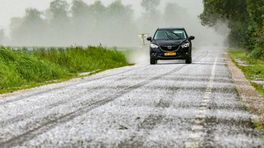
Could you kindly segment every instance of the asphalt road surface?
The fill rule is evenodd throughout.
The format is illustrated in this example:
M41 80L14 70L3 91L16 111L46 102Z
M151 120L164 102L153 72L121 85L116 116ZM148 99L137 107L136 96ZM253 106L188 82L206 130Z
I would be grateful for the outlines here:
M89 77L58 84L51 85L0 97L0 147L264 147L263 133L256 131L252 121L257 117L246 110L239 98L224 58L224 50L213 48L204 48L195 51L193 64L187 65L182 61L167 61L153 66L146 64L112 70Z

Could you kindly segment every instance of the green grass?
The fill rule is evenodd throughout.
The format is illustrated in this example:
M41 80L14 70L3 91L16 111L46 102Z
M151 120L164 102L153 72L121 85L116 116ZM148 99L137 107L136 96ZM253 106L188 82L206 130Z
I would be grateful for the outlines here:
M253 58L249 56L249 55L246 51L240 50L230 50L230 52L229 52L234 62L236 62L236 63L242 71L243 71L247 78L248 79L252 81L257 80L263 80L264 82L264 60L256 59ZM261 85L255 84L257 83L252 83L252 84L256 89L257 91L263 95L264 95L264 87ZM238 59L244 62L244 64L249 65L247 66L243 66L237 63L237 61Z
M253 85L260 94L262 94L263 97L264 95L264 86L256 84L257 83L253 83Z
M4 93L26 88L29 88L49 83L55 80L60 81L67 80L79 76L79 73L84 72L89 72L97 70L101 71L105 70L124 66L129 65L124 54L115 50L103 48L104 47L89 47L85 48L77 47L73 47L64 49L60 48L42 49L27 50L27 49L14 50L10 48L4 47L0 47L0 93Z

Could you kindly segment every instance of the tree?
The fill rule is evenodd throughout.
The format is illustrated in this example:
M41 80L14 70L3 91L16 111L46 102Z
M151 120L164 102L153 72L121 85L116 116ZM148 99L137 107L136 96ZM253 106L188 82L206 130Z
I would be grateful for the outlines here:
M133 15L133 11L131 8L131 6L127 6L123 5L121 1L115 1L107 7L105 15L106 16L104 22L105 20L107 25L108 23L109 29L108 27L104 27L104 31L102 35L106 37L109 43L112 42L111 44L116 44L124 46L129 46L134 45L136 41L135 38L137 39L137 29L135 24L134 23Z
M50 7L49 10L52 16L51 15L51 19L58 22L59 21L64 21L68 19L68 13L69 5L66 1L62 0L55 0L50 3Z
M143 7L144 11L142 18L139 21L141 22L142 30L149 32L152 32L150 31L154 30L160 26L162 26L162 21L160 21L161 19L160 13L158 9L158 8L160 4L160 0L142 0L141 5Z
M252 39L250 40L254 43L257 43L254 45L255 44L251 45L255 47L260 47L264 48L264 41L263 35L264 31L264 0L256 0L258 1L252 0L247 0L247 10L249 17L249 26L248 31L249 29L249 35ZM264 49L263 50L263 55L264 53Z
M45 28L45 23L41 16L42 14L41 12L36 9L32 8L30 8L26 10L26 14L24 17L20 18L13 18L11 21L11 36L14 43L14 44L21 45L37 45L41 44L41 41L43 37L43 33Z
M0 45L3 44L5 38L5 34L3 29L1 29L0 32Z
M64 0L55 0L50 3L50 6L48 10L48 15L46 16L49 21L49 32L48 30L49 38L49 43L52 45L59 45L61 46L73 44L72 41L72 37L70 33L71 24L69 14L69 4Z
M145 10L147 13L150 13L155 12L153 13L157 12L157 9L160 4L160 0L143 0L141 4L141 5Z
M177 3L168 3L165 8L165 11L162 18L166 25L173 26L177 25L178 26L184 26L188 25L189 20L191 20L189 14L188 16L188 12L183 8L177 5Z
M90 43L88 37L90 34L91 29L94 23L93 19L91 15L90 8L86 3L81 0L73 0L71 8L71 10L70 10L72 15L71 18L71 30L70 30L72 37L71 37L73 42L76 44L82 45Z
M264 13L264 0L225 0L204 0L204 12L200 16L203 25L213 26L219 21L224 20L228 20L231 31L230 36L231 45L235 45L237 46L246 48L252 50L257 49L263 53L262 56L264 57L263 35ZM260 55L262 54L257 54Z
M87 14L89 7L85 2L82 1L84 0L73 0L71 10L72 16L73 18L77 18L84 17L86 14L87 16Z
M232 45L243 46L248 44L248 40L249 38L247 34L248 22L248 13L246 12L247 8L247 5L246 0L231 0L233 1L227 0L204 0L204 11L200 16L203 25L206 25L213 26L219 21L224 21L228 20L229 22L229 26L231 29L230 40L230 44ZM244 23L240 22L244 21Z

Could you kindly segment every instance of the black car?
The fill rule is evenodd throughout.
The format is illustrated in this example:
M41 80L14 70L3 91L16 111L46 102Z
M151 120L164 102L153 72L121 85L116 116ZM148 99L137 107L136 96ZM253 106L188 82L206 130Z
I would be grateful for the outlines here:
M155 33L153 38L148 36L147 40L151 42L150 45L150 64L157 64L158 59L159 60L169 60L182 59L186 60L186 64L191 64L192 62L192 42L190 42L196 38L193 36L189 36L184 28L159 28Z

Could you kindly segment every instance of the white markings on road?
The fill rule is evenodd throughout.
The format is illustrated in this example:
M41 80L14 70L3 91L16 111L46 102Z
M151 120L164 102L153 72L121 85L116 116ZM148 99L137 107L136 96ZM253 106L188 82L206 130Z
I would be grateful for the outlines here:
M214 64L212 69L211 74L208 85L207 86L206 91L204 95L199 108L197 111L197 115L195 116L195 120L193 126L190 128L192 129L192 133L190 135L190 140L185 143L185 147L188 148L193 148L202 147L201 145L204 139L205 134L205 127L204 127L206 120L206 113L208 109L208 104L210 101L210 100L212 93L213 88L213 84L215 77L216 66L218 58L215 58Z

